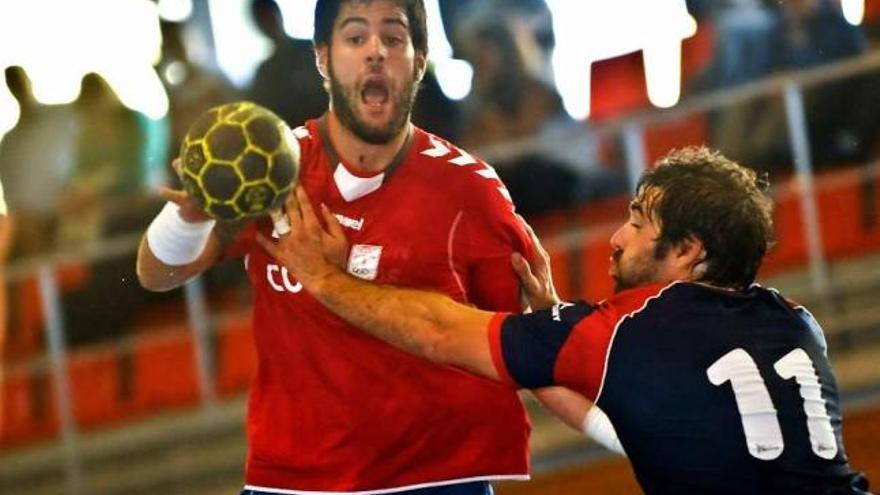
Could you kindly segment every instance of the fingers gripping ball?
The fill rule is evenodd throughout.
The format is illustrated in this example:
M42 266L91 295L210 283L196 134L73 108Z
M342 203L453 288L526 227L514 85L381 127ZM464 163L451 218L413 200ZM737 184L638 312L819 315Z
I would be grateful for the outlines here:
M181 147L181 177L184 188L208 215L220 221L235 221L263 214L272 209L280 207L294 185L299 169L300 151L298 142L285 122L269 110L250 102L235 102L212 108L200 116L188 130Z

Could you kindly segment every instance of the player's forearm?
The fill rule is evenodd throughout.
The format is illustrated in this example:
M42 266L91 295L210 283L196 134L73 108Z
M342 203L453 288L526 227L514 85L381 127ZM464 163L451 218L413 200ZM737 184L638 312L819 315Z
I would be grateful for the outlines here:
M195 221L185 219L181 213L182 209L178 204L169 201L151 223L145 234L138 251L137 272L140 283L148 290L163 291L178 287L192 277L210 267L219 256L220 250L217 232L218 224L212 219Z
M477 373L492 377L497 376L491 363L485 331L491 314L455 302L447 296L430 292L377 285L363 281L337 270L316 279L305 285L314 296L329 309L353 325L373 336L405 351L435 362L460 366Z
M435 351L436 343L444 332L444 313L450 309L445 296L377 285L363 281L337 270L318 279L307 288L326 307L353 325L376 337L408 352L433 360L440 358Z
M169 265L158 259L151 249L145 236L139 246L136 264L136 271L140 284L146 289L152 291L167 291L179 287L195 276L204 271L213 264L217 256L215 244L220 244L215 240L209 240L208 244L200 257L194 262L182 265Z

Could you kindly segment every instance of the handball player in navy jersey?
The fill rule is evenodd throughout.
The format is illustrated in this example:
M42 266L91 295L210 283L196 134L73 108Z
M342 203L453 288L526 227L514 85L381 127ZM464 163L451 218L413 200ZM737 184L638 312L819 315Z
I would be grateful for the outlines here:
M539 256L533 273L519 256L512 259L538 307L553 303L550 309L523 315L480 310L435 293L369 283L347 275L325 260L322 231L301 188L287 206L293 229L276 244L258 239L327 308L378 338L431 361L456 366L518 389L563 385L584 394L606 412L646 494L868 494L868 479L849 465L842 440L839 395L821 327L807 309L754 281L772 239L771 205L755 173L704 147L673 151L641 177L626 220L611 238L613 250L609 271L616 283L616 295L598 303L562 302L556 298L545 255Z

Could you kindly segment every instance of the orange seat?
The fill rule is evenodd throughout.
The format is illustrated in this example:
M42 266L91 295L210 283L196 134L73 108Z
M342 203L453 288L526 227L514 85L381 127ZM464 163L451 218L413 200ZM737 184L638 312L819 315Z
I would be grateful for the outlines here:
M695 35L684 40L682 44L682 82L685 86L704 70L706 69L711 60L714 51L715 33L715 29L713 24L710 19L701 19L698 24Z
M197 403L200 397L195 352L192 333L185 327L179 327L178 331L162 335L142 339L137 342L133 357L133 396L131 405L140 411L148 411Z
M217 390L220 395L233 395L246 391L256 373L257 363L257 357L252 334L251 323L249 316L244 315L231 318L220 327L218 333Z
M775 205L773 219L776 242L769 252L761 268L760 275L765 276L789 268L807 263L807 252L804 237L804 226L801 211L799 189L795 178L790 178L776 187L773 200Z
M73 408L73 412L77 425L81 428L86 429L118 419L121 415L120 376L119 359L115 352L108 350L95 353L72 354L68 363L70 378Z
M691 145L705 145L708 141L708 127L705 115L701 113L695 113L682 118L647 127L644 130L644 141L647 164L652 164L672 150Z
M872 0L865 0L865 9L864 20L865 24L875 24L880 22L880 2Z
M646 86L643 60L641 51L613 58L599 61L592 64L591 69L591 86L590 90L591 118L600 119L616 116L634 110L648 107L649 103Z
M22 279L10 295L10 308L11 313L9 333L4 351L5 357L14 361L32 356L42 348L43 336L43 310L37 275L33 274ZM57 287L62 292L77 288L88 282L90 275L90 267L82 263L70 263L57 266L55 272Z
M22 367L21 372L16 371L5 374L0 391L3 395L2 405L3 409L2 422L0 422L0 447L13 446L54 437L59 434L60 426L51 378L46 374L28 375Z
M862 169L855 167L847 167L832 170L818 176L816 180L817 201L823 245L827 257L832 260L868 254L880 250L880 226L878 220L880 205L876 193L868 195L866 186L871 184L864 178ZM873 177L876 192L877 179Z

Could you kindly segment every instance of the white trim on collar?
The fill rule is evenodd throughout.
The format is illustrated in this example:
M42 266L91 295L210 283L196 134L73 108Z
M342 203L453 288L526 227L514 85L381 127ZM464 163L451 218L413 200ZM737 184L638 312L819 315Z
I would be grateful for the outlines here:
M352 174L343 164L338 163L333 175L335 183L343 198L348 202L350 202L367 195L377 190L381 187L385 176L384 172L368 178L359 177Z

